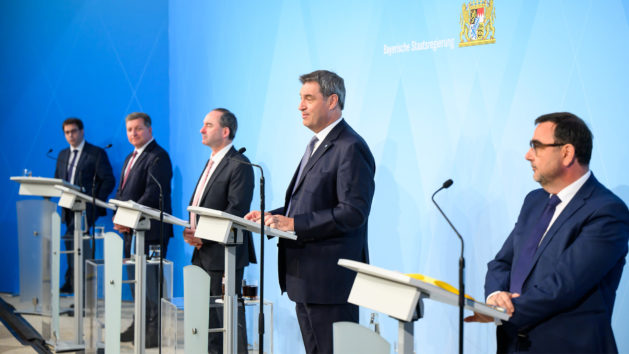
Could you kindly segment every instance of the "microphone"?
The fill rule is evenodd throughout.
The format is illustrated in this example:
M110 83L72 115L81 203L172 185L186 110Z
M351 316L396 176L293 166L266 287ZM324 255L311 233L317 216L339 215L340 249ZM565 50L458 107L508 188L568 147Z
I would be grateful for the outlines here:
M464 299L465 290L464 281L464 270L465 266L464 253L464 241L462 237L458 231L451 222L446 215L442 210L437 203L434 198L436 194L442 190L450 187L453 183L452 179L447 179L438 190L434 192L431 198L433 202L439 211L454 231L460 240L461 244L461 253L459 261L459 353L463 354L463 316L465 300Z
M147 171L152 180L156 183L159 188L159 192L160 228L160 246L159 269L159 292L158 313L161 313L161 300L163 297L163 285L164 279L163 279L164 237L164 221L163 191L161 183L157 180L151 171L155 166L160 159L159 155L153 161L149 167ZM161 333L162 325L161 320L161 316L158 316L158 327L159 333ZM158 346L160 354L162 344L161 340L161 336L158 336Z
M261 215L260 222L260 272L259 278L260 280L260 296L259 303L264 304L264 240L265 232L264 234L265 216L265 193L264 189L265 183L263 169L260 165L237 159L229 158L229 160L258 168L261 174L260 181L260 211ZM265 319L263 306L260 306L258 321L258 336L259 334L258 342L259 348L264 348ZM245 146L236 151L242 155L246 150Z
M93 173L92 186L92 196L94 200L94 204L95 204L95 200L96 184L97 173L102 154L99 153L96 160ZM103 147L103 150L109 149L114 145L110 143L110 144L107 145Z
M93 173L92 186L92 191L91 189L92 197L92 255L92 259L95 259L95 232L96 210L97 210L96 203L96 182L98 167L102 156L103 155L99 153L96 160ZM110 143L102 149L105 150L110 148L114 145Z
M58 159L52 156L49 155L53 152L54 149L52 148L50 148L46 154L47 157L54 160L56 160Z
M236 159L232 157L227 158L231 161L234 161L243 164L255 167L259 169L261 174L261 187L260 191L261 195L261 201L263 204L264 200L263 189L264 184L264 180L263 169L260 165L249 162L242 160ZM245 147L241 147L241 148L237 150L237 153L242 155L247 149Z
M161 183L157 180L151 171L160 159L160 157L156 157L151 164L148 169L148 173L151 178L157 185L160 191L159 198L160 196L160 211L164 212L162 207L163 192ZM161 253L161 248L160 251Z

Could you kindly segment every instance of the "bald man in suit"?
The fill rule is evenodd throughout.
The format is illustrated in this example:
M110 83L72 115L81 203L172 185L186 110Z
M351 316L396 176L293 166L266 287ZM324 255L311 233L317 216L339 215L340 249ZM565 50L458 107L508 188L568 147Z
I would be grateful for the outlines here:
M249 160L235 150L232 143L238 127L235 115L227 109L217 108L206 115L201 129L202 143L211 148L212 153L198 181L189 204L222 211L241 217L245 215L250 207L254 187L252 166L246 164ZM195 228L199 215L190 214L191 228L184 229L184 238L187 243L195 247L191 263L204 269L210 276L210 296L220 296L222 291L222 280L225 268L224 246L215 242L194 237ZM244 268L250 263L256 263L255 252L251 233L246 230L242 244L236 246L236 293L241 296L241 285L244 274ZM243 300L239 301L238 325L238 353L247 353L246 326ZM223 353L223 333L209 333L208 347L209 353ZM213 328L221 328L223 323L222 311L213 306L210 310L210 323Z

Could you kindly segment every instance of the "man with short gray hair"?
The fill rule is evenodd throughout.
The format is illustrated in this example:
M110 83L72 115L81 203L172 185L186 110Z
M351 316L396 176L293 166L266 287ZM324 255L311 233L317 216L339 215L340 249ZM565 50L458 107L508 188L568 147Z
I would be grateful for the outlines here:
M271 211L265 218L267 226L296 233L297 241L279 239L278 268L281 290L288 293L289 298L296 303L296 313L307 353L331 353L333 348L332 337L332 323L342 321L358 322L359 311L357 306L346 302L356 274L336 264L340 258L368 262L367 226L374 190L375 162L367 144L342 118L345 96L344 80L331 71L319 70L301 76L300 105L302 123L315 134L308 145L305 153L287 189L284 206ZM260 211L252 211L244 217L258 222L261 216Z

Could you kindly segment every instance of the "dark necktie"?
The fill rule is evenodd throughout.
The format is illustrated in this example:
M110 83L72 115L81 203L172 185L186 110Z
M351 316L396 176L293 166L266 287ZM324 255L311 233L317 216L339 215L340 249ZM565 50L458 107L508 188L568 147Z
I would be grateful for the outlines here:
M561 201L557 195L552 195L549 199L540 218L529 236L525 241L517 261L515 265L512 269L510 283L510 293L521 293L523 284L533 265L533 259L541 240L547 229L554 214L556 207Z
M68 167L66 177L67 175L67 179L65 179L69 182L72 182L74 166L75 166L76 158L78 154L78 149L74 149L72 152L73 154L72 159L69 166Z
M318 140L316 135L311 139L303 156L300 163L299 169L295 183L293 187L293 191L291 193L291 197L294 192L302 176L302 174L311 157L314 147ZM289 204L286 215L290 217L291 206L290 199Z

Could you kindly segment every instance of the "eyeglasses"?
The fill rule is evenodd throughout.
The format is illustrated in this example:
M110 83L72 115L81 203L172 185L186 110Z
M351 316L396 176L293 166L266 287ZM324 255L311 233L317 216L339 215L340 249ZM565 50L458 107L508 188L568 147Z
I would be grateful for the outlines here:
M536 140L531 140L529 144L531 149L533 149L536 155L537 154L539 148L540 149L548 147L556 147L566 145L566 143L555 143L545 144L540 142Z

